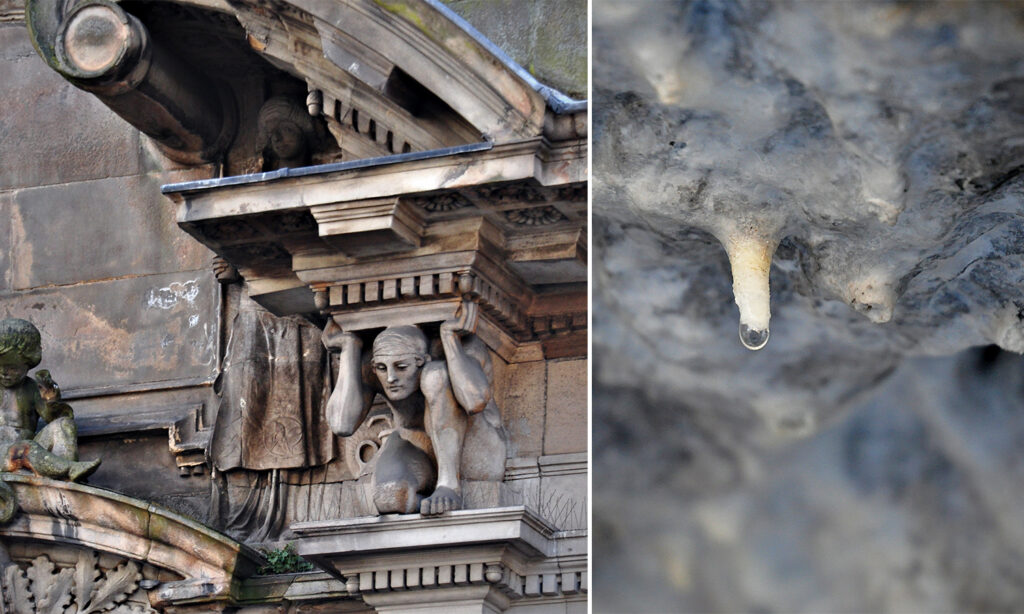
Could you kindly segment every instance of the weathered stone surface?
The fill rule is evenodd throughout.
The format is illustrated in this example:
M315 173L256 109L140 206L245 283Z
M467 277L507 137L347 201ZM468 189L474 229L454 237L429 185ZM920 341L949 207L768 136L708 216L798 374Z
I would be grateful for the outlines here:
M216 369L219 328L217 317L217 284L210 271L146 276L34 291L5 296L0 303L0 316L30 318L41 329L44 342L43 366L51 369L67 393L79 388L114 388L128 384L184 379L212 379Z
M587 360L568 360L566 361L553 361L548 363L544 444L544 455L577 452L585 452L587 448L587 418Z
M0 0L0 22L11 22L16 25L19 24L23 16L24 8L24 0Z
M15 62L33 56L35 52L24 32L24 25L20 23L0 23L0 60L7 62ZM19 9L6 2L0 2L0 14L8 13Z
M538 410L544 407L544 398L546 391L546 364L542 361L506 364L500 373L496 370L496 380L500 382L499 391L504 391L501 404L503 422L509 434L510 456L538 456L543 453L544 423L544 413Z
M169 179L164 175L144 175L20 190L14 193L12 213L12 239L13 285L15 290L134 275L143 275L205 268L211 257L210 252L176 227L174 207L158 195L160 185ZM192 175L179 172L176 177Z
M33 50L23 23L0 24L0 45L5 61L0 62L0 106L4 111L0 118L0 157L4 162L0 167L0 189L15 187L48 185L96 178L131 175L139 170L139 134L91 95L77 89L47 67ZM63 117L68 121L53 121Z
M166 429L107 438L82 440L80 449L82 458L103 458L103 465L89 478L89 484L118 492L162 505L177 512L205 521L208 507L205 499L209 493L209 482L205 479L179 478L173 454L168 450ZM131 471L124 470L131 466Z
M1002 475L1018 462L1008 448L993 447L981 427L916 416L943 406L960 413L1006 403L1015 408L999 417L1002 431L1018 431L1020 388L1015 378L989 378L966 357L935 363L909 357L952 354L984 343L1022 352L1024 185L1020 171L1022 47L1020 7L999 4L801 3L736 4L707 2L635 5L599 1L595 17L595 257L595 473L604 477L595 505L597 559L605 584L630 589L597 596L606 611L629 609L708 611L961 611L1006 609L1018 596L1022 542L1006 530L986 491L1014 501L1024 488ZM765 246L771 255L772 335L766 348L753 354L739 344L732 287L737 242ZM906 493L888 501L866 501L858 480ZM859 430L836 436L842 419L860 422ZM930 394L905 395L893 387L909 383ZM840 460L845 445L859 448L858 457ZM875 409L857 404L876 391ZM937 444L928 429L944 432Z
M539 80L576 98L585 99L587 92L587 51L585 43L587 36L587 3L581 0L540 0L501 2L482 0L445 0L447 4Z
M5 292L10 289L12 272L11 269L10 249L11 241L11 216L12 206L10 193L4 193L0 192L0 292Z

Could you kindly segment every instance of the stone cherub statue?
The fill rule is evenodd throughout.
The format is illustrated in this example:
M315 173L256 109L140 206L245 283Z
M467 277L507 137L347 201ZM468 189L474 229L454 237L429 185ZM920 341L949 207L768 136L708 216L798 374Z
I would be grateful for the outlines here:
M100 465L100 460L81 462L77 460L77 431L71 407L62 401L58 387L46 370L37 371L35 380L27 376L28 371L41 362L41 336L37 328L26 320L10 318L0 321L0 452L4 459L4 470L9 472L24 468L44 477L79 481L91 474ZM36 427L40 417L48 423L37 434Z
M478 304L465 300L456 318L441 323L440 337L444 358L432 361L425 333L417 326L391 326L375 336L369 356L363 355L361 339L353 333L343 331L331 318L322 336L326 347L340 351L339 377L326 408L332 432L343 437L352 435L367 416L376 392L382 392L393 414L395 429L388 433L377 454L371 484L374 503L379 513L416 513L434 515L463 508L460 478L500 480L504 469L505 447L498 410L494 403L490 357L485 345L474 335Z

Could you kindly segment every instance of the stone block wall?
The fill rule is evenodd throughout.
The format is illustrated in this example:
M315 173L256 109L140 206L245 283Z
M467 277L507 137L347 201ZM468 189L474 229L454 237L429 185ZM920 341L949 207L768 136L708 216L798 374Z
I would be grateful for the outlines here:
M510 459L507 464L505 490L502 503L512 505L528 505L559 528L565 530L586 528L587 521L587 359L554 360L504 364L496 361L497 394L503 394L502 416L511 441Z
M0 317L22 317L35 323L43 335L43 368L50 369L80 419L83 458L102 457L106 460L90 482L148 498L194 514L205 508L206 485L200 481L180 480L167 439L168 424L208 406L220 359L220 291L209 268L210 252L176 228L174 206L158 193L162 183L212 177L213 167L182 168L160 156L145 138L96 99L66 82L44 64L32 47L17 3L0 3L0 215ZM157 412L161 418L117 426L118 417L138 417Z
M211 505L209 475L200 468L181 470L172 447L186 445L189 433L211 429L216 409L215 383L225 347L224 293L210 270L211 252L177 228L175 206L158 191L162 184L214 177L213 165L186 168L162 157L151 142L93 97L67 83L38 57L29 40L19 0L0 0L0 207L0 317L22 317L35 323L43 334L43 367L52 371L80 420L81 457L105 459L89 483L153 501L205 521ZM495 502L524 503L551 510L565 529L586 525L586 360L541 361L507 365L495 358L501 408L511 439L508 482L517 486L493 497ZM580 97L586 90L585 2L549 2L531 2L525 10L518 2L453 2L453 6L544 81ZM292 519L310 519L309 506L294 504ZM299 485L292 489L296 496L313 496L315 491ZM562 39L571 40L565 49L543 51Z

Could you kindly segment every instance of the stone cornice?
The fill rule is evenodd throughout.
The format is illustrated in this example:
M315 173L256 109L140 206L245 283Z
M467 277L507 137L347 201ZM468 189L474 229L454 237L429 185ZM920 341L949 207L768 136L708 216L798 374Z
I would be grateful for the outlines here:
M436 547L453 548L484 543L500 542L509 544L532 556L554 555L554 528L522 506L502 508L455 511L439 517L425 517L418 514L406 515L390 515L331 521L306 522L293 524L290 529L303 538L301 555L315 557L327 553L340 557L350 553L362 556L372 553L403 551L415 548Z
M430 602L453 602L498 603L500 610L517 600L556 601L585 600L589 589L585 530L558 532L524 506L483 510L463 510L431 518L415 515L400 515L293 524L291 528L301 539L298 543L299 553L346 582L348 594L361 596L368 604L400 611L403 605L422 603L425 598L419 591L431 590Z
M572 147L538 138L500 144L483 144L245 176L166 185L162 191L179 204L179 225L238 269L247 282L250 296L278 315L315 312L334 317L344 330L359 331L391 325L436 323L452 317L463 299L480 303L483 341L507 360L536 359L536 351L521 352L523 344L536 343L542 357L582 356L586 349L586 145L582 140Z

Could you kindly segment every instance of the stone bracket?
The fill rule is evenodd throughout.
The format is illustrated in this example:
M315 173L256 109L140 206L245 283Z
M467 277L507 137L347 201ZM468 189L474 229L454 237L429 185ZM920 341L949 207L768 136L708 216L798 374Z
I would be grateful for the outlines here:
M319 236L327 243L347 255L354 257L367 257L409 250L420 246L420 238L423 232L423 221L417 210L412 204L397 198L385 198L320 205L311 208L311 212L318 224Z

